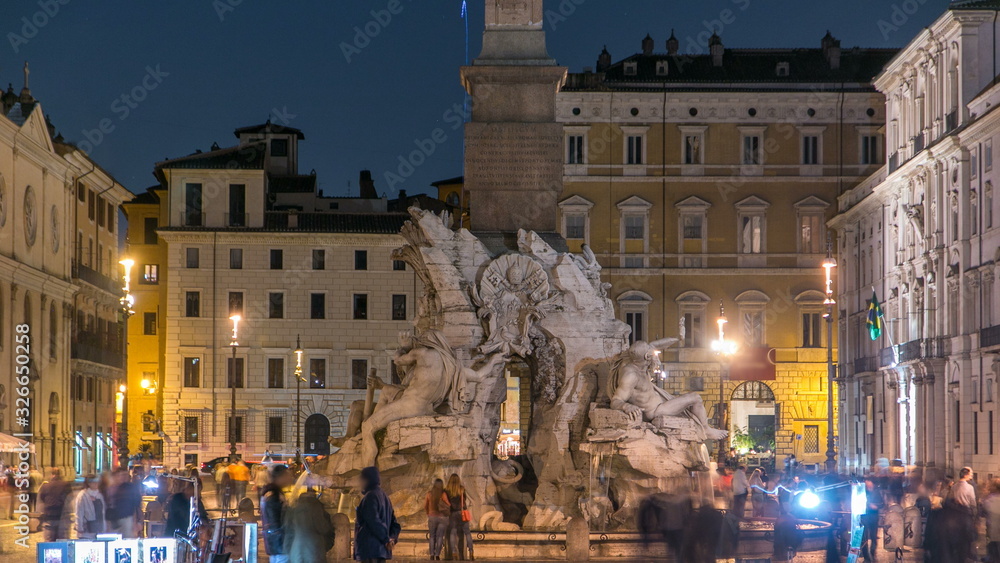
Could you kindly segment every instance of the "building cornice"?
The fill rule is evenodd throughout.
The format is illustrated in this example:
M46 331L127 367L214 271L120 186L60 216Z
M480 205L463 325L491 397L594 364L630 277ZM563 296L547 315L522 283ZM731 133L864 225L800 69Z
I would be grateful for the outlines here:
M326 246L332 245L382 247L400 247L406 242L399 234L328 233L300 232L271 232L230 230L218 231L162 230L157 231L161 238L169 244L177 243L196 244L212 244L212 243L243 246L275 244L284 245L288 244Z

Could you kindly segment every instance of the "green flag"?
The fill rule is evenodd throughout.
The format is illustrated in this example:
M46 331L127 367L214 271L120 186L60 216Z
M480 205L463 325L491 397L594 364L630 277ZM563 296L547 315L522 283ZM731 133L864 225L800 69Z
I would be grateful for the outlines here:
M881 307L876 294L873 289L873 294L869 305L866 324L868 329L871 340L876 340L881 336L884 327L883 314Z

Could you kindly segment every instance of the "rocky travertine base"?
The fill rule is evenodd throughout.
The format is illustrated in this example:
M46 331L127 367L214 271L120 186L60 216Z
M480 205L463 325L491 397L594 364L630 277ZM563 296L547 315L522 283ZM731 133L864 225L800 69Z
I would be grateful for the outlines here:
M694 421L685 417L657 417L652 424L632 418L622 411L591 405L586 441L580 445L580 450L591 454L594 468L606 468L609 476L608 498L602 498L601 491L594 491L593 498L586 501L584 510L590 522L591 529L633 527L635 511L641 499L649 495L679 486L688 487L691 472L707 470L707 460L703 456L703 431ZM611 509L613 497L617 510Z

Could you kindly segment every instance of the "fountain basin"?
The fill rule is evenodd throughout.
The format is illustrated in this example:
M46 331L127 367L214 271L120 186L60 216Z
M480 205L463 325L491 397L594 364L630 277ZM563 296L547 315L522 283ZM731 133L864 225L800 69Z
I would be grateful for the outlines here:
M566 560L566 532L526 531L473 531L476 557L483 559ZM661 541L647 548L643 545L640 534L636 532L591 532L590 537L590 552L593 559L643 559L654 558L660 560L666 557L665 546ZM739 557L769 557L773 552L773 519L753 519L741 523ZM396 558L428 559L428 535L426 530L404 530L394 551ZM799 552L821 551L826 549L826 544L831 525L825 522L806 520L799 520L804 537Z

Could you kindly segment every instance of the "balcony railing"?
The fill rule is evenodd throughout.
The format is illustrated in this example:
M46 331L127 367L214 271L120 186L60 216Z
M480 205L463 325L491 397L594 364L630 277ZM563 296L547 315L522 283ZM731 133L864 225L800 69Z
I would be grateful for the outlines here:
M878 358L871 356L856 358L853 363L853 373L856 374L868 372L873 372L877 371L879 367Z
M942 341L938 339L916 339L897 345L898 357L898 363L908 362L923 359L943 357ZM893 348L889 347L881 350L880 355L880 365L883 367L891 367L897 361L893 352Z
M231 227L248 227L248 213L227 213L225 216L225 222L226 226Z
M89 267L74 262L72 270L74 278L78 279L113 294L120 294L122 291L122 284L118 281L108 277Z
M980 330L980 348L987 348L996 346L1000 346L1000 325L996 325Z
M179 225L187 227L201 227L205 226L205 214L200 212L188 211L181 211L179 217Z
M79 360L88 361L120 369L123 365L123 356L120 345L112 335L105 335L89 332L78 332L71 348L71 358Z

